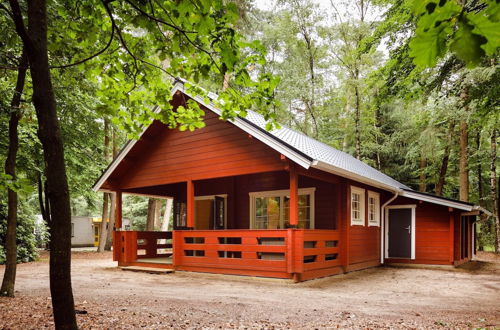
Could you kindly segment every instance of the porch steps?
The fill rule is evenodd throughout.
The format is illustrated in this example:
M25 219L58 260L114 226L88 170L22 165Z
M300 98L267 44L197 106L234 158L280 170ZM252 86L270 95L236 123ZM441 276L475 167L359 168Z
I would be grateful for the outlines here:
M154 274L166 274L176 272L172 269L154 268L149 267L137 266L123 266L119 268L125 271L130 271L147 273Z

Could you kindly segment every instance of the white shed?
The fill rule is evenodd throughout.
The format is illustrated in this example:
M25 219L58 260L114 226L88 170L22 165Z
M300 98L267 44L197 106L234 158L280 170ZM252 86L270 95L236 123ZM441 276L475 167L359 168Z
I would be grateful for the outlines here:
M76 216L72 216L71 221L71 247L89 247L94 246L94 235L92 223L92 217Z

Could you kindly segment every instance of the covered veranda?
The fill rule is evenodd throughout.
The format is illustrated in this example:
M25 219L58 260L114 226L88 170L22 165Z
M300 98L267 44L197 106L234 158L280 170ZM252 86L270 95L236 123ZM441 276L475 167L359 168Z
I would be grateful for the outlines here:
M333 179L311 171L304 171L290 164L282 171L278 171L206 180L192 180L159 186L116 190L116 229L114 235L114 259L121 266L139 266L203 272L284 278L290 278L297 281L339 273L344 270L341 266L340 221L342 221L341 208L344 185ZM121 230L122 195L126 193L174 199L174 225L172 231L137 231ZM260 191L285 192L281 200L271 205L275 199L263 197L255 201L254 193ZM251 201L260 205L264 201L265 222L258 222L253 219L263 216L260 209L256 210ZM270 207L281 203L281 220ZM307 198L306 193L313 195Z

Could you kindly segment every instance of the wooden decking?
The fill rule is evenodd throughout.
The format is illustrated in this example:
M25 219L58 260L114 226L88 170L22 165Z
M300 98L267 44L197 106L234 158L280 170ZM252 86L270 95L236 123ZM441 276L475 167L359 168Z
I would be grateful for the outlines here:
M173 259L170 257L160 257L156 258L138 258L135 262L142 263L163 264L171 264L173 263Z

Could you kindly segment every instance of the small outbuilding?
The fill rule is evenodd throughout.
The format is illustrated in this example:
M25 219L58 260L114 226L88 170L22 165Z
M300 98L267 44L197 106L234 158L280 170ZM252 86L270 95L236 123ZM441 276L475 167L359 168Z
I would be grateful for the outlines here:
M94 237L93 224L92 217L78 216L71 216L71 247L90 247L94 246Z

